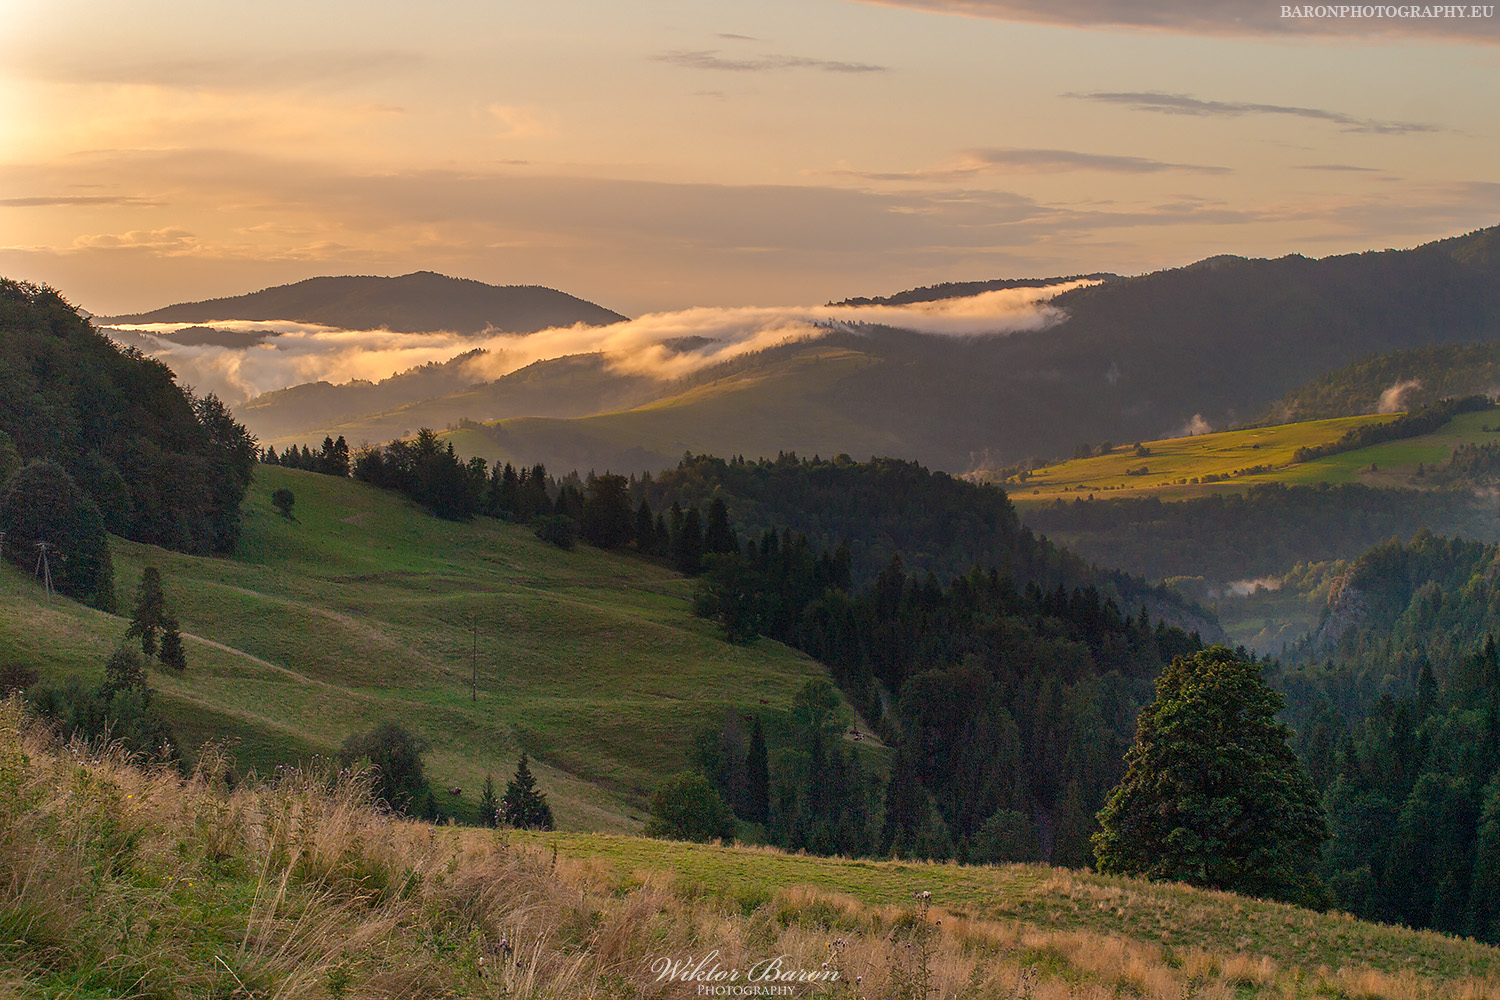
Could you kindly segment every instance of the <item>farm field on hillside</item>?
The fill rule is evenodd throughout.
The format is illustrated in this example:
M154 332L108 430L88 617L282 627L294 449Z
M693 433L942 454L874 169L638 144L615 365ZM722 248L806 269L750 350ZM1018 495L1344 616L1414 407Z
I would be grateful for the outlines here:
M1419 463L1425 470L1445 463L1459 444L1500 441L1500 435L1482 428L1500 423L1493 412L1461 414L1436 432L1294 464L1291 459L1297 449L1333 442L1353 427L1387 421L1398 415L1379 415L1331 419L1222 432L1140 443L1150 455L1137 455L1132 445L1118 445L1107 455L1068 461L1033 471L1023 480L1011 480L1003 484L1017 505L1093 496L1101 500L1153 495L1164 500L1188 499L1217 493L1240 492L1257 483L1297 484L1357 482L1372 486L1419 488L1426 484L1417 475Z

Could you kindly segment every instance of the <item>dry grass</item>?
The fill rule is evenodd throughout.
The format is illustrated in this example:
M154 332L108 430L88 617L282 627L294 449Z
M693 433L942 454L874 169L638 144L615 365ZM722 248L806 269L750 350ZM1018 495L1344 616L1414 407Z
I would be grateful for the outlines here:
M437 997L668 998L700 996L697 983L662 979L652 965L657 958L745 972L781 955L780 968L816 976L785 995L866 1000L1098 1000L1121 997L1185 1000L1330 997L1417 1000L1500 998L1500 981L1354 968L1295 967L1250 950L1226 952L1164 946L1089 929L1052 929L1019 919L985 919L944 909L937 895L882 906L834 891L792 885L759 894L716 894L661 868L637 867L626 873L596 858L569 858L486 831L404 822L369 809L360 776L313 770L288 771L267 782L228 789L218 757L209 752L192 778L126 759L116 748L61 744L11 702L0 704L0 996L24 998L433 998ZM1061 897L1084 888L1059 875L1047 890Z

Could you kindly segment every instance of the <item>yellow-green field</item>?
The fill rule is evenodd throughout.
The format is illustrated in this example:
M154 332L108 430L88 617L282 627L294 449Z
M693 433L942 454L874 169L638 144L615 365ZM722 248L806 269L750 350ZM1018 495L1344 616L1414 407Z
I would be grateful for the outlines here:
M152 670L151 679L183 744L226 738L242 767L268 770L317 753L332 754L351 732L393 717L429 741L428 771L444 805L471 809L487 772L503 786L522 748L541 761L537 775L565 829L637 830L646 795L662 776L684 768L694 731L721 723L725 711L768 713L773 723L805 681L824 672L810 659L767 639L742 647L722 642L715 626L688 613L692 582L648 561L579 546L569 553L536 539L530 530L482 518L463 525L431 518L392 493L313 473L261 466L246 502L244 536L234 557L203 559L112 538L121 618L61 598L45 599L35 581L11 567L0 568L0 658L37 664L46 679L77 671L98 678L109 651L122 641L134 591L144 566L156 565L186 636L189 670L180 677ZM295 491L294 521L280 518L268 501L279 485ZM471 658L477 661L477 697L471 697Z
M1445 464L1458 444L1500 441L1500 435L1481 428L1500 424L1500 417L1491 411L1461 415L1433 433L1294 464L1292 458L1297 449L1331 443L1354 427L1393 420L1398 414L1328 419L1142 442L1149 454L1139 456L1132 445L1116 446L1109 454L1064 462L1038 469L1022 480L1013 478L1004 484L1017 505L1091 495L1101 500L1150 495L1166 500L1184 499L1217 493L1241 491L1257 483L1359 482L1374 486L1423 486L1417 470Z

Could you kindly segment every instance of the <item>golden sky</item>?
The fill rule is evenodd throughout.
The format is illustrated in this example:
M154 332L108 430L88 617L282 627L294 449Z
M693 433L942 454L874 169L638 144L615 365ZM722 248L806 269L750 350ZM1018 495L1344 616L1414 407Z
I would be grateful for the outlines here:
M399 274L422 268L491 282L548 284L629 314L697 306L803 304L950 280L1152 270L1220 253L1272 256L1406 246L1500 222L1500 10L1464 18L1282 18L1282 5L1241 0L913 0L879 3L850 0L428 0L271 0L241 5L165 0L0 0L0 275L52 283L81 306L104 315L241 292L321 274Z

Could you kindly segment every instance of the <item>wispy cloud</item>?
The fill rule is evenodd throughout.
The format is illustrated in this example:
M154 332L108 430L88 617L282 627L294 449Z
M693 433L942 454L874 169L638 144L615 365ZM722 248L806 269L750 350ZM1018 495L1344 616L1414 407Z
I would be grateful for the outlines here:
M652 57L657 61L691 69L740 72L760 72L803 69L835 73L855 74L887 72L888 67L874 64L778 54L770 54L749 58L734 58L720 55L718 50L675 50Z
M1196 35L1293 37L1302 36L1345 37L1370 39L1425 38L1472 44L1500 44L1500 17L1281 17L1282 4L1255 0L859 0L871 4L990 19L1087 28L1127 27L1159 32Z
M0 207L46 207L91 206L156 207L160 202L136 196L50 196L0 198Z
M126 57L108 57L87 59L24 57L20 63L31 77L76 83L81 82L150 86L180 89L288 89L318 85L338 87L354 83L413 73L429 65L429 57L412 51L385 50L371 51L324 50L280 55L248 55L227 52L210 55L143 60Z
M1200 117L1240 117L1250 115L1284 115L1323 121L1338 125L1344 132L1385 134L1430 133L1446 131L1438 126L1424 123L1364 119L1339 112L1324 109L1259 103L1204 100L1189 95L1152 92L1091 92L1087 93L1069 93L1062 96L1099 102L1124 105L1134 110Z
M998 148L965 149L956 162L949 165L904 172L874 172L840 171L844 175L884 181L944 181L961 180L984 174L1047 174L1080 171L1091 171L1121 174L1147 174L1173 171L1219 175L1231 173L1231 168L1175 163L1140 157L1100 154L1054 149Z
M201 243L193 233L178 228L164 228L153 230L134 230L121 234L103 234L81 235L74 240L75 249L148 249L163 255L173 255L197 252L202 249Z
M1380 172L1379 168L1340 164L1305 164L1297 165L1296 169L1327 172Z

